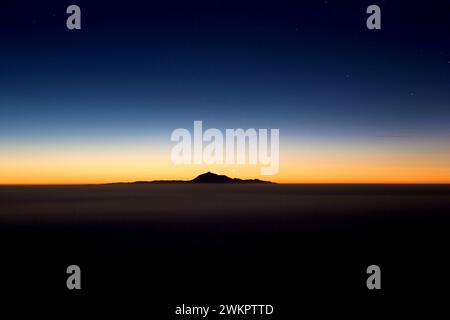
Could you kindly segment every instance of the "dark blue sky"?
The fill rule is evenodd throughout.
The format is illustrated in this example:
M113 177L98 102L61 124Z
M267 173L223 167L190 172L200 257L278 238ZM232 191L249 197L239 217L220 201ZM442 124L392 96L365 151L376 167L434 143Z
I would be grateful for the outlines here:
M267 126L284 128L288 131L324 129L384 134L448 129L449 125L450 106L450 6L447 1L430 1L426 3L393 4L389 1L296 1L77 1L82 10L82 31L68 31L65 26L65 7L72 3L61 1L7 1L2 4L0 23L2 45L0 53L0 128L2 135L27 135L27 131L58 132L70 134L72 129L115 131L118 123L132 131L142 126L174 128L194 119L210 120L212 126ZM370 31L365 28L366 6L373 3L379 4L382 10L382 30Z
M206 127L228 128L247 127L280 129L282 143L290 149L296 149L296 141L325 141L327 146L336 142L364 145L378 138L425 140L429 143L450 140L450 2L446 1L310 1L77 1L7 1L2 1L0 12L0 145L4 154L18 148L48 143L61 150L72 144L121 142L125 144L147 141L170 146L170 132L177 127L191 127L194 120L203 120ZM66 27L66 7L71 4L80 5L82 13L82 31L69 31ZM369 31L366 27L366 7L371 4L380 5L382 12L382 30ZM435 150L448 149L447 145L439 143Z

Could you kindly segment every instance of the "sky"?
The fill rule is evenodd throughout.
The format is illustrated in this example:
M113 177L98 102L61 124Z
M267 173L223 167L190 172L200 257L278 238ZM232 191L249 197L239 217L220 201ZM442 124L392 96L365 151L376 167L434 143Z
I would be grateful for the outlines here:
M204 1L17 1L5 0L0 8L0 184L29 184L94 183L162 179L190 179L203 172L210 171L242 178L256 178L289 183L450 183L450 3L446 1L395 3L391 1L220 1L216 0ZM278 128L280 132L280 170L275 176L260 176L260 165L174 165L170 159L172 131L177 128L193 129L193 120L202 120L204 128ZM75 3L81 7L81 30L67 30L66 7ZM366 8L373 3L381 7L381 30L368 30Z

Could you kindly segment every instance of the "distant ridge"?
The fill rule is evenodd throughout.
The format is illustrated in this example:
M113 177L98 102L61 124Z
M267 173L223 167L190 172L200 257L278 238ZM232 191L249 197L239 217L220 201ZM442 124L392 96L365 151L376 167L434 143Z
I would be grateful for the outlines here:
M273 182L256 179L247 179L231 178L225 175L219 175L208 171L208 172L201 174L195 178L191 180L161 180L145 181L141 181L129 182L129 184L140 184L153 183L158 184L185 183L211 183L234 184L241 184L246 183L251 184L256 183L271 183ZM119 182L120 183L112 183L115 184L123 184Z
M195 183L270 183L272 182L256 179L245 179L245 180L237 178L231 178L225 175L219 175L211 172L207 172L198 176L192 180L188 182Z

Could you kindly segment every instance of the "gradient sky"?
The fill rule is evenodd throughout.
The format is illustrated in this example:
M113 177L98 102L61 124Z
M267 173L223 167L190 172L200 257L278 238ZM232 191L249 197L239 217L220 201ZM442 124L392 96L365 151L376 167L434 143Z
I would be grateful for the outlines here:
M62 1L15 1L5 0L0 7L0 184L25 183L85 183L164 179L186 179L208 170L243 178L264 178L279 182L450 182L450 3L446 1L395 3L388 1L257 1ZM280 172L274 177L260 177L258 165L193 165L175 166L170 162L171 132L180 127L192 129L193 120L203 120L204 128L280 128ZM82 8L82 31L66 30L66 7L74 2ZM371 31L366 28L366 7L377 3L382 9L382 30Z

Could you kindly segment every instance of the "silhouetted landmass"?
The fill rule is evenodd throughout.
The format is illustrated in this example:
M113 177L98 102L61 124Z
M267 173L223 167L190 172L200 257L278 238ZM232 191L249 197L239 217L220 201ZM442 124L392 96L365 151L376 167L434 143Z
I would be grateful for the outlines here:
M225 175L219 175L211 172L207 172L202 174L191 180L162 180L144 181L140 181L130 182L130 184L137 184L156 183L161 184L194 183L225 183L229 184L229 183L233 184L252 183L250 184L257 183L273 183L273 182L256 179L247 179L231 178ZM122 183L117 183L120 184Z
M255 179L245 179L245 180L237 178L231 178L225 175L219 175L209 172L208 172L198 176L189 182L194 183L270 183L272 182Z

